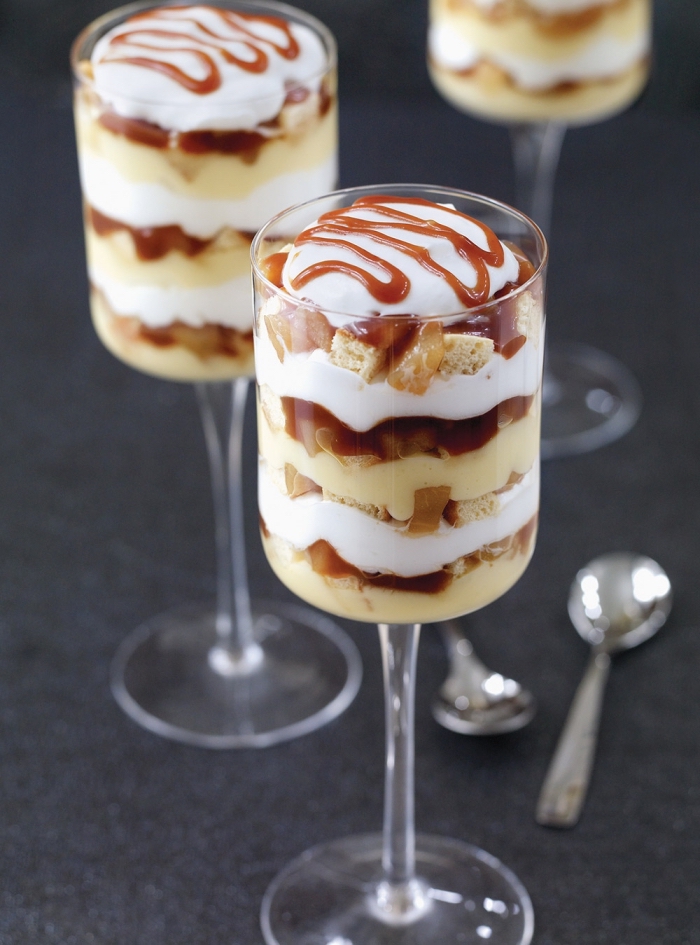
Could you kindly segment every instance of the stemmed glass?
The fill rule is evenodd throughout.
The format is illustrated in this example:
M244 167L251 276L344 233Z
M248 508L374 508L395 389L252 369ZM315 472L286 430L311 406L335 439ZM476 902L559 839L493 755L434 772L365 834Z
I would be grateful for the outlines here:
M413 185L390 185L341 191L287 210L262 227L253 244L256 364L260 460L259 503L264 549L277 576L300 597L333 614L378 624L384 675L386 738L384 832L331 841L305 852L278 875L263 898L262 927L267 945L418 945L487 939L491 943L528 943L533 929L532 905L520 881L493 856L464 842L414 833L414 690L420 623L438 621L480 609L506 592L524 572L534 547L539 493L539 428L544 287L547 250L541 231L517 211L489 199L445 188ZM346 229L312 230L313 221L335 221L337 211L360 200L368 213L385 194L410 213L418 200L447 205L487 225L499 238L519 247L522 280L499 297L448 316L346 314L287 293L280 275L286 254L276 250L302 233L331 241L330 260ZM388 277L364 256L347 267L374 272L380 282ZM313 280L325 270L323 242L316 262L303 271Z
M527 0L511 6L499 0L430 0L428 59L430 75L437 90L455 107L478 118L509 125L516 178L516 205L525 211L549 237L554 182L566 127L602 121L624 110L637 98L647 81L651 30L651 0L627 0L623 3L587 0ZM641 407L641 393L632 372L611 355L582 343L548 344L543 390L542 458L584 453L620 438L636 423Z
M335 42L328 30L314 18L281 3L211 0L203 7L139 2L107 14L88 26L74 42L71 58L75 82L75 115L83 197L92 318L100 339L113 354L137 370L174 381L194 382L209 456L214 502L216 558L216 608L189 605L150 619L124 640L113 661L110 684L119 704L136 722L163 736L208 748L261 747L308 732L338 715L356 695L361 675L359 656L348 636L323 615L297 606L250 601L246 569L241 463L244 411L253 363L250 243L257 226L303 192L309 198L334 186L337 170ZM312 71L296 81L267 80L273 43L293 61L292 28L304 31L317 56ZM257 57L242 90L227 93L226 63L251 59ZM92 56L99 43L113 71L99 84ZM273 37L267 46L257 35Z

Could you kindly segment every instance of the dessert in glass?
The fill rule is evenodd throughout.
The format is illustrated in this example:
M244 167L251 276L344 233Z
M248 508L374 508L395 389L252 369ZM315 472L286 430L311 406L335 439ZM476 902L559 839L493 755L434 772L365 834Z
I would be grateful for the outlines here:
M566 126L600 122L631 106L647 82L651 41L651 0L430 0L428 63L433 84L448 102L474 117L510 125L516 176L516 204L533 218L548 236L555 174ZM543 398L542 454L544 458L586 452L619 438L633 426L639 414L642 399L636 381L626 367L606 353L582 344L561 344L548 347Z
M517 878L492 855L454 840L413 834L413 722L416 655L421 623L447 619L482 608L506 592L524 572L534 548L539 504L539 441L546 246L539 228L517 211L489 199L445 188L411 184L344 190L287 210L265 225L253 241L256 376L258 385L259 505L264 548L279 579L304 600L331 613L379 625L384 672L387 750L384 835L369 834L328 843L304 853L274 880L263 901L262 926L267 945L307 945L318 942L352 945L408 945L488 939L493 943L527 943L533 924L531 902Z
M75 110L92 318L103 345L126 364L155 377L195 384L209 456L214 497L217 568L217 609L185 608L150 620L124 641L112 666L112 689L123 708L144 727L178 740L211 747L262 746L307 732L337 715L357 692L361 672L356 649L344 633L325 617L302 608L266 603L251 607L247 583L241 485L241 452L244 409L253 363L250 245L256 228L295 199L314 197L335 185L337 162L335 44L331 33L314 18L278 2L216 2L204 5L138 3L110 12L87 27L74 43Z

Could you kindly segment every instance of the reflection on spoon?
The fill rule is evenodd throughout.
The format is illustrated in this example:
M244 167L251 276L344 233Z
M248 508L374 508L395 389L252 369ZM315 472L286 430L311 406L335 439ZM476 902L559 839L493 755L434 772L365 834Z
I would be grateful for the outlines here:
M540 794L536 812L537 822L545 826L570 827L577 823L584 802L592 768L604 688L609 672L611 654L637 645L655 634L666 620L672 604L671 584L663 569L653 559L629 553L613 553L596 558L578 573L571 587L568 605L569 615L577 631L593 647L588 667L577 691Z
M447 649L450 666L449 674L444 684L434 698L432 705L432 715L438 723L451 730L462 734L483 735L499 734L520 729L530 721L535 714L536 706L534 698L516 682L490 670L478 659L470 642L463 634L457 621L446 621L436 625L442 636Z

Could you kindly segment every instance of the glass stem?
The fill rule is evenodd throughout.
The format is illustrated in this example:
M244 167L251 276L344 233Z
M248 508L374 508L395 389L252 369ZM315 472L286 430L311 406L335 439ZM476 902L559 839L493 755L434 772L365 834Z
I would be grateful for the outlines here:
M214 509L216 560L216 625L217 643L210 653L209 663L214 670L225 676L238 675L252 671L262 661L262 652L254 638L254 627L248 591L242 487L242 439L249 378L243 377L232 382L197 383L195 387L201 414L210 467Z
M378 624L382 655L385 702L386 740L386 765L382 860L384 879L377 891L377 906L389 924L404 924L414 920L427 909L426 891L415 875L414 776L414 722L416 661L421 625Z
M515 169L516 191L516 206L534 220L548 239L551 224L552 206L554 183L566 127L564 123L551 121L547 122L516 124L511 129L511 142Z

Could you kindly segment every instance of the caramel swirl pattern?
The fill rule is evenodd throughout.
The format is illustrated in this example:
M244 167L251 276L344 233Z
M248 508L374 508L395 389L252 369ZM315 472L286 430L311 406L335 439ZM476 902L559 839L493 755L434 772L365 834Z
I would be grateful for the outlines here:
M432 220L425 220L395 206L430 206L430 202L419 198L401 198L379 195L361 197L349 207L327 212L295 239L295 246L312 243L342 248L386 275L388 281L379 279L363 266L348 261L329 259L308 266L290 280L292 288L297 291L314 279L329 273L342 273L361 282L377 301L388 304L399 303L409 294L411 282L405 273L384 258L343 238L350 236L368 238L371 242L392 248L413 259L424 269L446 281L466 309L483 304L490 297L490 279L487 266L500 267L504 260L503 246L497 236L485 225L449 207L440 207L446 212L474 224L484 234L488 248L484 249L455 229ZM428 235L432 238L449 242L461 258L469 262L476 272L476 284L470 287L435 260L428 249L400 238L387 230ZM381 219L366 219L356 215L358 209L368 208Z
M269 57L266 49L272 49L284 59L293 60L299 56L299 46L286 21L273 16L258 16L212 7L192 8L188 17L179 16L183 8L162 8L133 16L126 21L122 30L113 34L103 58L103 62L120 62L159 72L195 94L206 95L216 91L222 84L221 73L213 53L221 57L227 63L251 73L263 73L268 69ZM201 78L168 60L172 53L184 53L191 57L204 74ZM206 10L216 15L221 21L222 33L214 32L197 13L198 10ZM256 24L265 24L280 32L278 43L255 30ZM144 55L131 55L121 51L124 46L144 50ZM191 35L177 28L177 24L189 24L195 28ZM162 28L144 24L143 20L163 22ZM231 50L231 45L246 54L242 56Z

